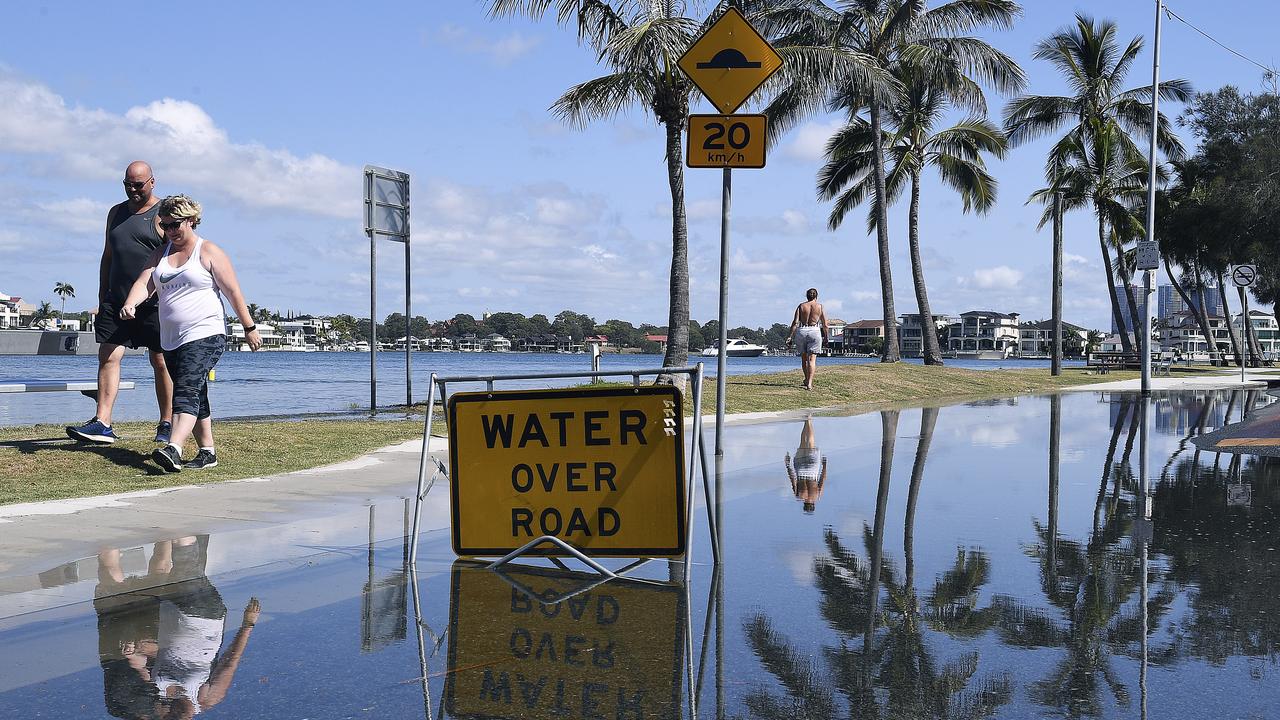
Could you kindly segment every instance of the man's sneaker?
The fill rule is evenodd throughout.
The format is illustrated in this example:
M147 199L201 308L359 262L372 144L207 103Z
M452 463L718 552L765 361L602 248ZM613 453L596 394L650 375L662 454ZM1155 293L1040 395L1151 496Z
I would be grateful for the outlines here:
M169 472L180 472L183 467L182 461L179 452L170 445L167 444L154 450L151 456L154 461L163 469Z
M71 426L66 427L66 431L69 437L78 441L102 444L110 444L115 443L118 437L113 431L111 427L104 424L96 417L79 427Z
M165 421L160 421L157 426L154 442L168 444L171 439L171 432L172 426L171 422Z
M215 454L202 448L193 459L184 463L183 467L189 469L203 469L217 466L218 462Z

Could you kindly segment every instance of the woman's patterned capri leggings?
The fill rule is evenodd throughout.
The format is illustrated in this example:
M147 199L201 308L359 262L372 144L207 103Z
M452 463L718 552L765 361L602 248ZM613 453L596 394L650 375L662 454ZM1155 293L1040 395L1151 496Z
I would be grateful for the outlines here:
M210 417L211 413L208 397L208 373L216 364L225 349L226 339L224 335L215 335L186 343L173 350L165 350L164 355L168 371L173 383L173 412L194 415L199 419Z

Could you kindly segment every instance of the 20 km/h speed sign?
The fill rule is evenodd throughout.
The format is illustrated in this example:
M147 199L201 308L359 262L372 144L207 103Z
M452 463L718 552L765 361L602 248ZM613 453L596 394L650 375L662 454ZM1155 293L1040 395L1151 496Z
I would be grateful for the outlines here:
M679 390L671 385L625 388L540 390L454 393L448 403L453 547L462 556L497 556L506 554L539 537L554 536L590 556L663 557L683 555L686 544L686 518L682 403ZM534 548L530 554L563 555L561 548Z
M1242 288L1247 288L1251 287L1256 283L1257 277L1257 270L1255 265L1248 264L1235 266L1231 274L1232 280L1235 286Z
M765 164L765 151L767 136L767 119L765 115L689 115L687 146L687 166L691 168L763 168Z

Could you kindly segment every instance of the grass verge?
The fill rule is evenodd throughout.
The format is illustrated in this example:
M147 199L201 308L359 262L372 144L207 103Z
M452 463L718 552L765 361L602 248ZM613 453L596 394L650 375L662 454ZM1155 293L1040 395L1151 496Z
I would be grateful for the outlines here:
M874 405L889 403L931 401L942 399L970 399L1012 396L1053 391L1072 386L1139 378L1138 371L1112 371L1105 375L1088 374L1081 368L1065 369L1057 378L1046 368L1006 370L972 370L942 366L924 366L910 363L819 366L812 392L802 389L803 376L800 370L768 374L727 376L726 381L726 413L781 411L820 407ZM716 399L715 379L709 379L703 394L704 414L714 413ZM1199 374L1195 369L1174 373Z
M0 428L0 504L101 495L181 485L266 476L345 461L386 445L421 436L422 420L386 421L352 420L284 422L214 421L219 465L209 469L165 474L152 460L154 423L117 423L114 429L125 438L112 445L85 445L68 439L62 426L46 425ZM186 457L194 455L194 444L188 443Z

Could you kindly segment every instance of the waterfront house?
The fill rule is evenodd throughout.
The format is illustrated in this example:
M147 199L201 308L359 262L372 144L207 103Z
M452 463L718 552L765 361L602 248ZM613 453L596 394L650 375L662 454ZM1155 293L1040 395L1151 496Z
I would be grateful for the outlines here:
M484 350L484 345L482 340L477 337L474 333L470 333L457 339L456 344L458 350L464 352L479 352Z
M1020 337L1019 356L1026 358L1051 356L1054 342L1053 320L1043 320L1038 322L1022 323L1019 328ZM1087 346L1089 331L1082 327L1062 321L1064 355L1080 355Z
M279 334L275 325L265 321L257 321L254 326L258 331L262 341L261 350L280 350L284 342L283 337ZM236 320L227 324L228 334L227 342L228 350L249 350L242 324Z
M949 325L948 349L958 353L965 353L987 351L997 351L1005 354L1018 351L1020 339L1018 313L1005 313L983 310L963 312L958 321Z
M903 357L916 358L923 356L923 330L920 313L899 315L899 340L900 352ZM947 329L955 320L949 316L942 314L933 314L933 331L935 335ZM946 343L942 342L939 346L946 348Z
M279 323L278 331L282 338L282 347L298 350L307 350L328 349L328 340L332 325L328 318L299 318Z
M0 329L16 329L22 326L23 319L32 316L36 309L33 305L23 302L21 297L7 295L0 292Z
M1249 322L1253 328L1264 357L1275 358L1280 351L1280 333L1276 319L1272 314L1257 310L1249 310ZM1243 314L1238 314L1232 322L1234 328L1243 341Z
M484 350L495 352L509 352L512 348L512 342L498 333L492 333L485 337L482 344Z
M609 346L609 341L608 336L600 335L595 336L585 336L583 342L584 345L596 344L602 349Z
M859 320L853 323L846 324L843 328L843 348L848 352L871 352L871 341L875 338L885 338L885 326L882 320Z
M825 349L830 355L843 354L845 346L844 341L844 330L847 324L844 320L837 318L827 318L828 331Z
M660 348L659 352L665 354L667 346L668 335L664 334L645 334L645 340L659 344Z
M1119 353L1124 351L1123 343L1119 334L1114 333L1105 337L1100 343L1097 349L1098 352L1107 353ZM1126 333L1131 342L1135 341L1133 333Z
M517 339L514 344L514 349L525 352L540 352L544 353L569 352L573 344L571 337L566 335L562 336L551 333L543 333Z
M1202 329L1193 312L1188 310L1176 313L1162 322L1159 331L1159 342L1162 350L1173 351L1184 359L1209 360L1211 352L1231 353L1230 333L1225 316L1209 315L1207 319L1213 336L1213 343L1206 342Z

